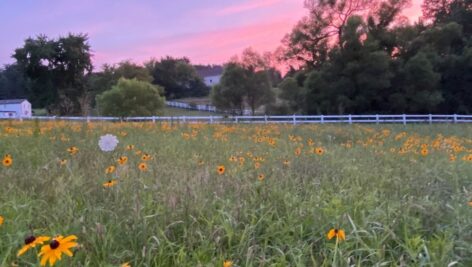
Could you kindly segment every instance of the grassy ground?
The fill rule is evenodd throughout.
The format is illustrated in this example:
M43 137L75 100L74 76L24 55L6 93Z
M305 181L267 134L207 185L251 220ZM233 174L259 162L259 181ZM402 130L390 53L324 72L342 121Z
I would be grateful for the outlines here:
M199 125L76 123L18 123L0 122L0 154L11 154L14 163L10 167L0 166L0 214L5 219L0 228L0 266L38 266L37 247L20 257L15 257L27 235L77 235L79 246L72 249L74 257L63 256L57 266L118 266L127 261L133 266L223 266L223 260L231 260L234 266L472 266L472 207L468 203L472 198L472 127L467 125L377 126L279 126ZM101 152L97 144L99 137L107 132L117 135L120 141L114 152ZM344 229L347 240L327 239L326 235L331 228ZM128 156L128 162L122 166L116 163L119 156ZM105 188L102 184L114 178L117 185ZM138 163L147 163L148 171L139 171ZM73 156L66 150L74 145L79 149ZM106 175L105 169L112 165L117 169ZM151 159L141 159L146 152ZM222 165L225 172L217 173Z
M164 107L163 111L161 116L218 116L222 114L211 112L200 111L194 110L184 109L169 107Z

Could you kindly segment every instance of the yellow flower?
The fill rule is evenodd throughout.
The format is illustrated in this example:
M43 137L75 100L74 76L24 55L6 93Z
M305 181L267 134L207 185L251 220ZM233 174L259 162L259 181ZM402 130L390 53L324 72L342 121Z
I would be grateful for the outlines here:
M59 163L62 167L63 166L67 164L67 159L63 159L59 161Z
M132 266L128 263L130 262L126 262L121 265L119 266L122 267L130 267Z
M4 223L4 219L1 215L0 218L0 226Z
M259 174L258 176L258 180L261 181L263 181L265 179L265 175L263 174Z
M323 155L324 153L324 149L320 147L316 148L315 149L315 153L318 155Z
M143 161L147 161L153 158L148 154L146 153L144 154L143 154L141 158Z
M223 263L223 267L232 267L233 266L233 262L230 260L225 260Z
M128 145L126 148L126 150L132 150L136 147L133 145Z
M219 175L223 175L225 171L225 166L221 165L220 164L217 168L217 172Z
M147 171L148 169L148 167L146 163L143 162L138 164L138 169L141 171Z
M103 182L103 186L109 188L117 184L118 182L117 180L113 179L114 180L110 180L104 183Z
M8 167L10 167L12 165L13 161L12 156L8 154L6 155L5 155L2 161L3 166Z
M341 229L337 229L335 228L336 229L331 229L327 234L327 238L330 240L334 237L341 240L345 240L345 231Z
M71 250L70 252L70 248L76 247L78 244L74 241L78 238L74 235L72 235L67 237L59 236L51 240L51 242L47 245L43 245L38 256L42 258L40 262L41 266L45 266L48 261L50 266L53 266L57 260L60 260L63 253L72 258L73 254Z
M105 174L110 174L114 172L116 168L115 167L114 165L110 165L110 166L106 168L105 172L107 173Z
M128 159L128 157L124 156L122 156L117 160L118 164L123 165L127 163Z
M427 156L429 152L427 148L422 148L421 151L421 155L423 156Z
M288 160L284 160L283 163L284 166L287 167L290 165L290 161Z
M67 149L67 151L70 155L74 155L78 153L79 151L80 150L76 147L74 146L70 147Z
M472 207L472 200L468 202L468 204L471 208ZM2 221L3 220L0 220L0 226ZM0 216L0 218L1 218L1 217Z
M36 237L32 236L28 236L24 241L25 245L18 251L17 255L18 257L22 255L28 251L29 249L33 248L38 245L42 245L44 242L49 240L50 238L46 236L40 236Z
M259 163L261 162L255 162L254 165L255 169L259 169L261 164Z

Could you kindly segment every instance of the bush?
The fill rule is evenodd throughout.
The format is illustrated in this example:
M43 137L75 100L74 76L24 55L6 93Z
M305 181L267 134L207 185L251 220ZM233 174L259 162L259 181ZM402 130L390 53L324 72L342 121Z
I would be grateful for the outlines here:
M164 97L160 96L159 92L162 91L158 87L147 82L132 79L132 80L121 78L117 84L97 97L99 113L105 116L116 116L120 117L133 116L152 116L157 114L164 106Z

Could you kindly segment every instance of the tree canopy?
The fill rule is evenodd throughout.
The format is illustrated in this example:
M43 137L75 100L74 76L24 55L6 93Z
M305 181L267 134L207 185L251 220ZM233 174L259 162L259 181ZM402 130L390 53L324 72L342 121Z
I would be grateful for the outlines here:
M112 87L113 88L97 96L97 101L99 113L106 116L117 116L121 117L132 116L154 116L164 107L164 98L160 96L160 91L158 87L147 82L133 79L120 78L117 84Z

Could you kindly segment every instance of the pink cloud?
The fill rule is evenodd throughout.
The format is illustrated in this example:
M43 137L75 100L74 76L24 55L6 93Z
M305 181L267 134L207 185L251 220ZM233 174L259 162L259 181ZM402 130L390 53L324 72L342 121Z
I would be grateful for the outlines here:
M226 15L230 15L243 12L261 8L275 5L281 2L281 0L252 0L240 4L238 5L233 5L222 9L217 12L216 14L222 16Z

